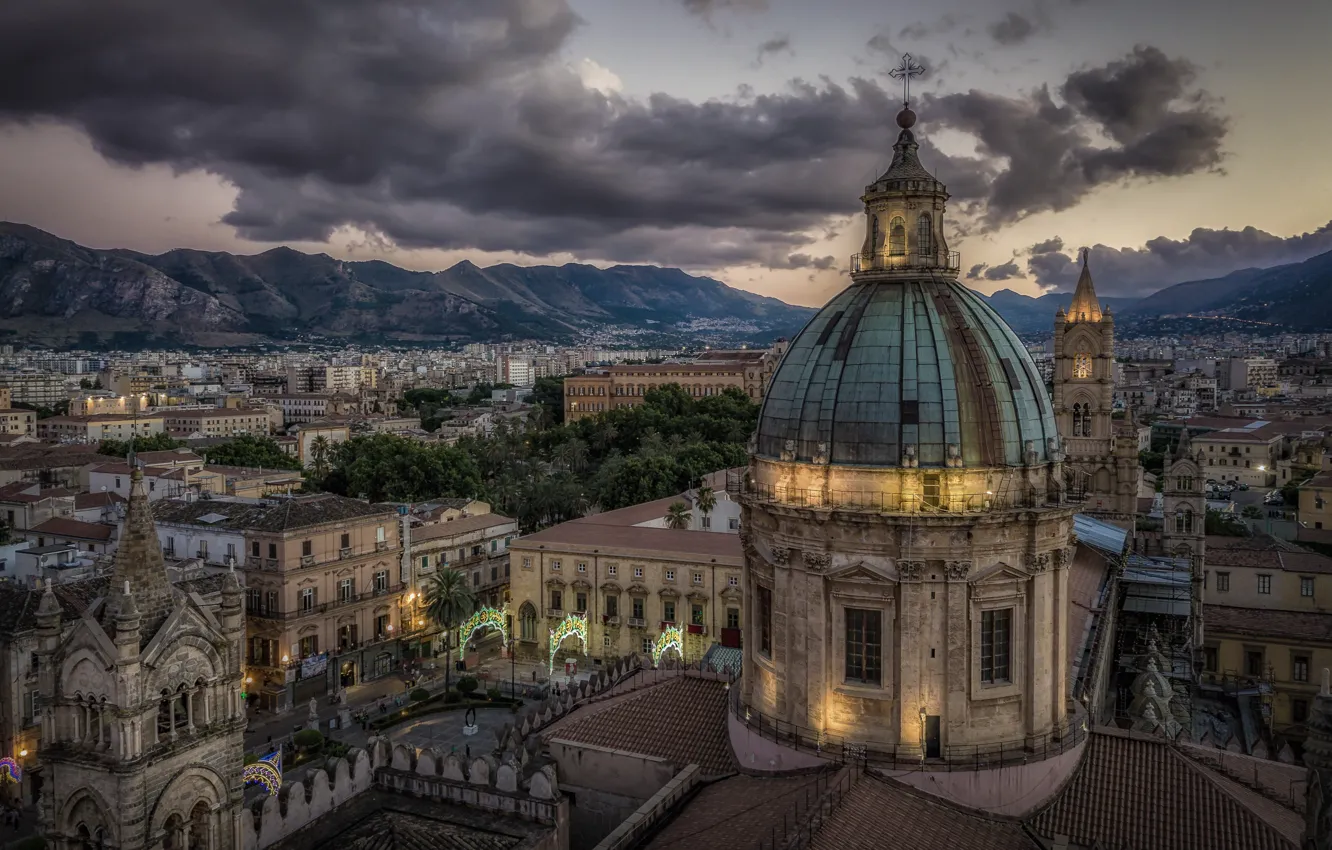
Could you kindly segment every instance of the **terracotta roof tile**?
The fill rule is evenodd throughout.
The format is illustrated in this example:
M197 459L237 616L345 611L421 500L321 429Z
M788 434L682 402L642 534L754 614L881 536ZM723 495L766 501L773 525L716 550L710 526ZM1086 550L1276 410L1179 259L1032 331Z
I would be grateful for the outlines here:
M1208 632L1232 635L1243 635L1315 641L1325 643L1332 638L1332 613L1302 612L1233 607L1218 605L1204 605L1204 621Z
M119 504L123 504L127 502L125 498L117 493L108 491L95 493L80 493L75 495L75 510L85 510Z
M735 776L704 786L677 810L673 818L645 845L644 850L691 850L701 847L711 850L752 850L768 839L775 824L781 824L783 814L793 814L798 800L802 810L806 791L812 794L827 781L827 775L813 774L791 777L769 777Z
M411 532L412 543L439 539L443 539L513 523L515 519L499 514L492 513L457 518L451 521L445 521L413 528Z
M48 534L60 537L67 537L86 540L109 541L115 532L115 526L104 523L91 523L78 520L60 517L52 517L29 529L29 533Z
M589 706L591 714L581 710L542 735L545 740L560 739L606 747L664 759L681 768L691 763L698 764L706 776L733 772L737 765L730 743L727 722L727 692L724 681L681 676L627 695L603 707Z
M739 535L733 533L630 526L602 525L591 522L574 521L560 524L514 541L511 545L512 549L533 550L545 548L563 551L580 548L612 550L626 557L632 557L635 551L649 556L679 556L716 559L739 565L743 557Z
M1075 775L1053 802L1028 821L1029 827L1046 839L1063 833L1079 844L1091 846L1147 848L1162 850L1297 850L1295 845L1217 782L1214 775L1178 753L1166 741L1116 730L1096 729L1089 737L1084 758Z
M1018 822L965 811L887 780L869 774L864 776L841 801L814 837L811 850L875 850L886 847L959 850L1035 850L1039 847ZM885 836L893 836L893 842L885 842Z

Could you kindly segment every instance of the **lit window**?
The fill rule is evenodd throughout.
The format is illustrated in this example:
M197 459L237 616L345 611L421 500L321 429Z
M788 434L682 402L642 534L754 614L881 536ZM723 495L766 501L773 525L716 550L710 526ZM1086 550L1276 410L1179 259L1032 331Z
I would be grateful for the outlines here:
M881 611L847 608L846 613L845 681L876 685L881 684L882 653L881 640Z
M1271 593L1271 574L1261 574L1257 576L1257 585L1258 583L1257 593L1266 595Z
M1301 597L1306 597L1310 598L1314 596L1314 577L1300 577L1300 593Z
M1073 371L1073 377L1080 380L1090 379L1092 375L1092 359L1089 353L1084 352L1080 352L1075 355Z

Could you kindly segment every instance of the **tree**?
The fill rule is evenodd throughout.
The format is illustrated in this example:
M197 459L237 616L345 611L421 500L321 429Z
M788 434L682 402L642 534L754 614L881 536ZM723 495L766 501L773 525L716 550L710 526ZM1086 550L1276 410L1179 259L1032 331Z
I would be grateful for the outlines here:
M535 381L531 398L533 403L542 407L550 425L553 426L563 424L565 400L564 377L542 377Z
M686 503L682 501L676 501L669 505L665 519L668 528L679 530L683 530L688 528L692 520L692 515Z
M699 487L696 494L695 503L701 515L705 518L709 517L710 513L715 509L717 502L716 494L710 486L704 485ZM707 524L705 519L705 528Z
M462 572L452 569L443 569L436 574L425 592L426 616L445 633L446 677L446 693L450 688L452 662L451 645L454 630L476 610L477 601Z
M297 459L283 451L276 441L268 437L251 435L241 435L227 442L201 449L200 452L210 464L255 468L299 470L301 466Z
M151 451L167 451L183 447L186 443L174 439L164 432L145 437L132 437L133 450L136 454ZM131 448L131 441L110 439L103 439L99 444L98 453L104 455L127 458Z
M326 436L321 435L314 438L310 444L311 467L315 477L321 479L329 473L329 457L332 445Z

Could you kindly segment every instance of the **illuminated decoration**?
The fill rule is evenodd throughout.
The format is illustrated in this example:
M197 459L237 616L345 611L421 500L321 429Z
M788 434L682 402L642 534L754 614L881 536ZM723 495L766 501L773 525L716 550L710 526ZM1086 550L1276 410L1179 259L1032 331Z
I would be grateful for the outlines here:
M502 610L486 607L479 609L466 621L461 625L460 630L461 639L458 648L458 656L461 660L464 656L465 648L475 632L487 628L499 629L505 648L509 643L509 636L505 614Z
M580 639L585 652L588 645L588 621L586 615L579 615L570 613L555 628L550 630L549 649L549 673L553 675L555 657L560 646L566 639L575 636Z
M243 768L243 780L245 785L257 784L263 786L270 796L276 796L282 785L282 758L281 751L277 750L265 756L258 761Z
M4 757L0 759L0 781L20 783L22 779L22 769L18 763L11 757Z
M681 631L678 626L671 626L664 629L657 638L652 648L652 657L653 665L657 666L666 651L673 648L683 660L683 639Z
M1073 374L1074 379L1089 379L1092 375L1092 359L1089 353L1080 352L1075 355Z

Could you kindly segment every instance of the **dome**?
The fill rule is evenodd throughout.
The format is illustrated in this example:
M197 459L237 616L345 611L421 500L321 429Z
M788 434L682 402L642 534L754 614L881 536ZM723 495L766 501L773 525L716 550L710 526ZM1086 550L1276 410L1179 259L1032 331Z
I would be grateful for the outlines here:
M757 457L812 462L818 458L832 464L884 467L899 466L910 446L920 467L958 466L947 461L954 452L965 467L1021 466L1029 441L1042 463L1050 461L1048 440L1057 436L1052 410L1039 373L1019 339L981 297L955 280L924 275L918 281L859 279L829 302L793 340L766 393L756 434Z

